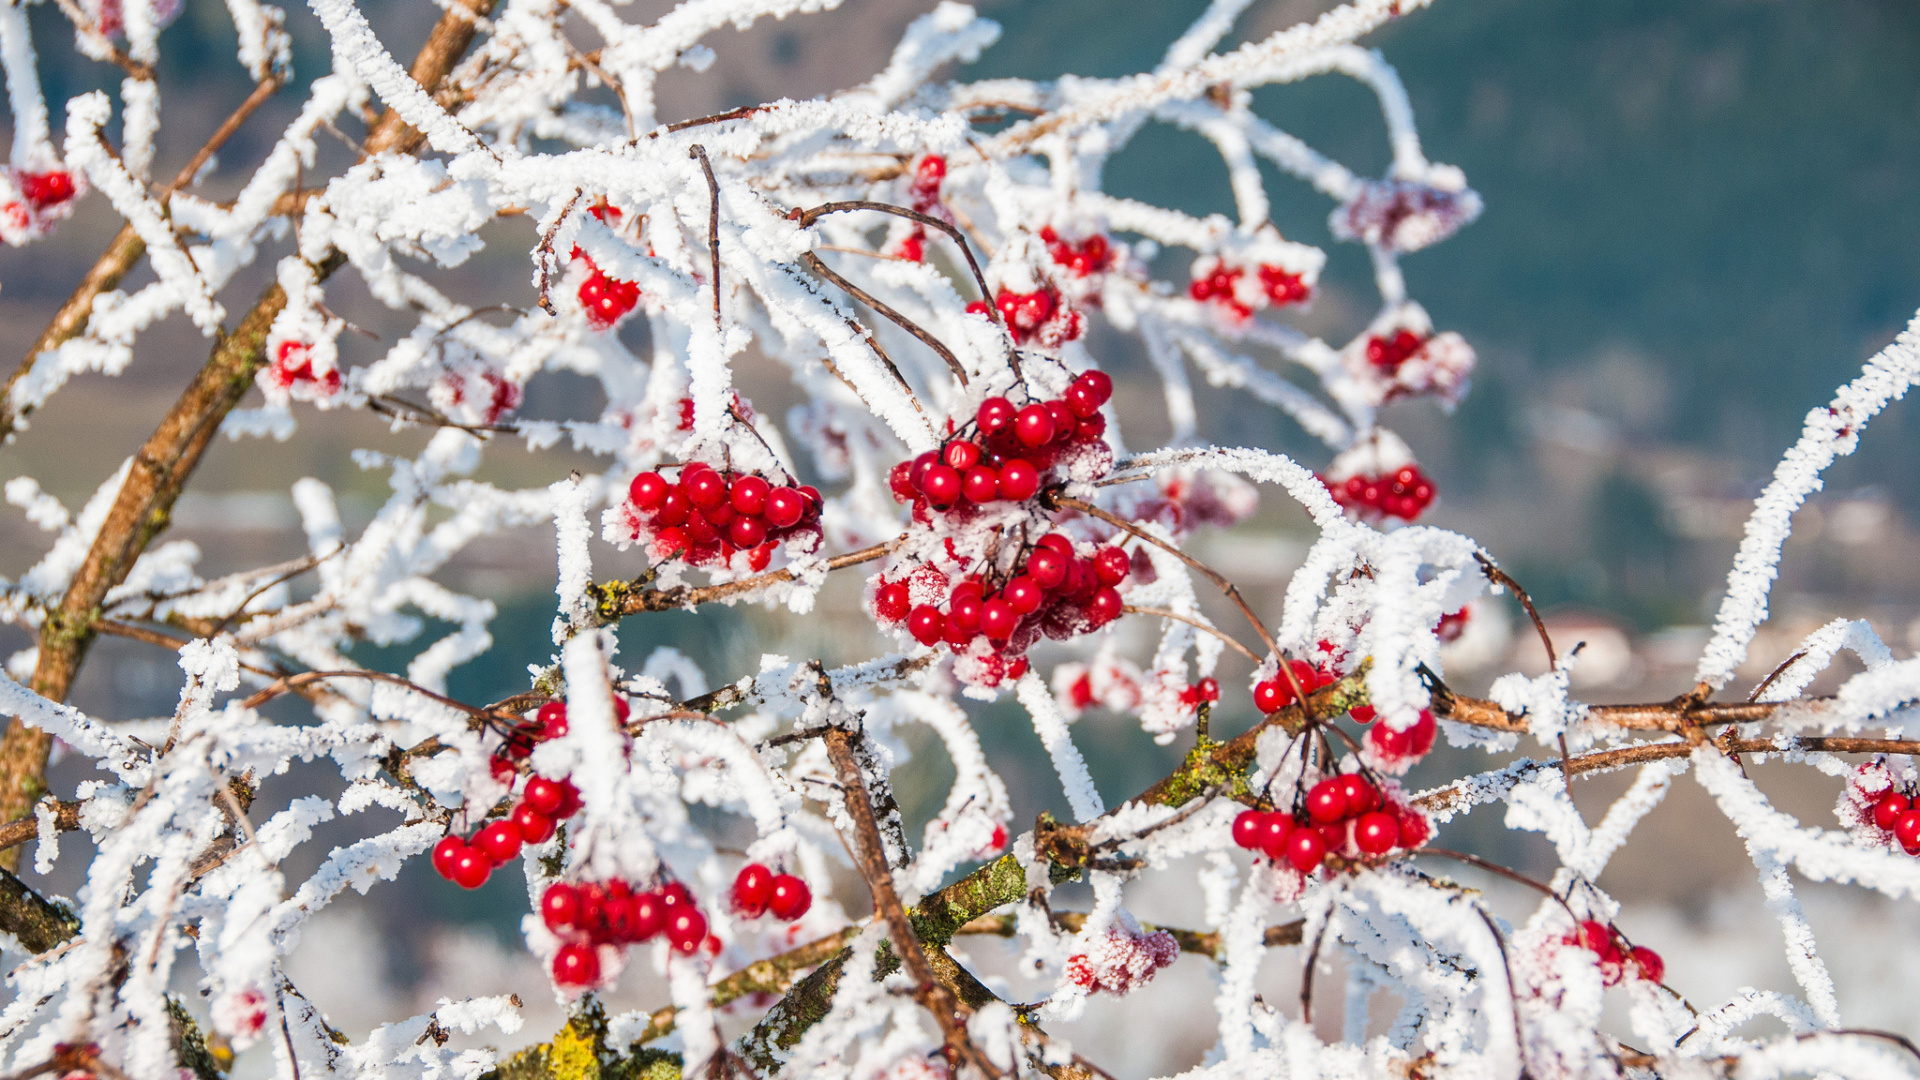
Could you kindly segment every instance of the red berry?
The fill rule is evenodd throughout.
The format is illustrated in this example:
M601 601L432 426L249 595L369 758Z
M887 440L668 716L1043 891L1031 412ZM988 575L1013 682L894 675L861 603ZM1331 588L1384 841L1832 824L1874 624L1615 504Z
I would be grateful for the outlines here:
M1294 829L1286 842L1285 853L1287 861L1298 871L1303 874L1311 873L1323 860L1328 848L1323 836L1318 830L1310 828Z
M665 528L678 528L686 525L691 516L692 506L683 488L674 485L665 495L655 517L656 523Z
M929 467L922 476L920 489L934 506L941 507L950 505L958 500L962 492L962 479L957 470L945 464L936 464Z
M877 617L887 623L896 623L906 619L911 608L910 589L905 580L883 583L875 592L875 612Z
M947 465L963 474L981 461L981 448L973 442L962 440L947 444L943 454L943 459Z
M1343 793L1347 800L1349 815L1358 815L1377 809L1380 804L1379 793L1363 776L1352 772L1339 777Z
M64 171L52 171L45 173L22 173L19 178L22 196L37 209L64 202L73 197L76 190L71 174Z
M750 863L740 870L733 885L731 896L734 909L745 917L756 918L764 914L773 891L773 873L762 864Z
M489 858L496 865L503 864L519 854L523 838L515 826L506 820L496 820L487 824L476 834L473 845Z
M536 713L536 721L539 726L541 738L546 739L558 738L567 734L569 729L567 719L566 707L564 701L550 701L543 704Z
M1355 843L1363 853L1376 855L1387 852L1399 844L1399 824L1392 815L1381 811L1373 811L1360 816L1355 824L1354 835Z
M956 588L949 602L946 621L949 634L956 632L965 633L970 641L972 635L981 630L983 601L980 596L978 586L966 582L962 587ZM961 591L968 585L973 585L969 591Z
M441 839L432 849L431 860L433 868L439 875L448 880L453 880L452 870L456 857L467 845L460 837L449 835Z
M1657 984L1663 982L1664 972L1664 962L1657 952L1643 946L1635 946L1631 952L1631 960L1640 977L1646 981Z
M727 480L714 470L703 466L697 472L690 470L683 472L682 485L692 506L702 510L717 508L726 501L728 494Z
M1294 820L1288 814L1275 811L1268 814L1259 837L1258 847L1270 860L1277 861L1287 858L1287 844L1296 827Z
M1073 543L1065 534L1050 532L1041 536L1034 541L1034 548L1054 551L1064 557L1071 558L1075 556L1075 551Z
M792 488L783 486L771 489L766 497L763 515L769 525L782 529L791 527L801 521L807 507L804 498Z
M1001 597L1009 604L1016 615L1029 614L1039 609L1044 601L1044 590L1030 575L1022 574L1011 579L1001 591Z
M735 518L728 530L729 539L736 547L744 549L756 548L767 539L767 529L762 519L756 516L743 515Z
M941 640L945 630L945 618L939 610L931 605L924 604L912 609L907 618L908 631L920 644L930 646Z
M1233 842L1242 849L1257 850L1261 845L1263 832L1269 816L1267 812L1255 810L1245 810L1235 817L1232 827Z
M1437 732L1437 724L1430 710L1422 709L1414 725L1408 729L1411 742L1409 751L1416 756L1423 756L1431 750L1434 744Z
M805 881L796 876L784 873L773 876L769 901L769 910L775 917L785 921L797 920L807 912L811 905L811 892Z
M1125 551L1118 547L1107 547L1100 550L1094 558L1094 569L1100 584L1104 586L1117 586L1123 582L1129 573L1131 560Z
M563 933L580 928L581 900L579 892L574 886L563 882L557 882L548 886L542 896L540 904L541 916L548 929L556 933Z
M1016 413L1014 406L1005 397L991 397L982 402L976 413L976 422L983 434L990 435L997 433L1013 423Z
M448 877L456 884L467 889L477 889L487 881L493 865L484 853L469 845L464 844L451 858Z
M1255 685L1253 693L1254 704L1257 710L1264 714L1270 714L1290 704L1293 700L1294 696L1289 685L1283 681L1270 678Z
M1209 676L1201 679L1195 686L1198 700L1216 703L1219 699L1219 685L1215 678Z
M1314 785L1306 795L1306 808L1309 815L1316 823L1323 824L1340 820L1348 814L1349 804L1341 778L1327 778Z
M578 789L567 779L563 779L557 782L561 785L563 801L558 811L553 815L556 820L564 820L570 818L579 812L583 805Z
M552 970L554 982L558 985L568 987L584 987L598 982L600 977L600 967L597 953L593 946L582 943L572 942L561 946L554 958Z
M1080 420L1073 432L1073 440L1084 443L1091 443L1102 438L1106 428L1106 420L1103 414L1097 414Z
M677 881L670 881L660 887L658 891L664 908L671 908L683 906L692 906L694 902L690 891L684 883Z
M1042 404L1030 404L1020 410L1014 421L1014 434L1021 443L1031 447L1039 447L1051 441L1055 433L1055 423L1051 412Z
M544 814L524 802L515 806L511 812L508 819L518 831L525 844L537 844L544 843L552 837L556 829L556 823L554 818Z
M756 516L763 513L772 486L763 478L755 475L747 475L734 480L729 489L729 500L734 510L743 515Z
M1097 590L1087 604L1087 613L1095 627L1103 626L1119 618L1124 612L1124 604L1117 591L1109 587L1104 587Z
M1610 927L1595 920L1584 920L1578 926L1578 943L1587 950L1603 957L1611 950L1615 950Z
M1012 603L1002 595L986 601L982 606L979 618L979 628L990 640L1003 642L1010 638L1018 624L1019 614Z
M1008 501L1020 502L1032 497L1038 491L1040 476L1035 466L1023 459L1014 458L1007 461L1000 467L998 482L1000 496Z
M962 493L967 500L977 504L982 504L993 501L999 497L999 475L991 468L976 465L967 470L962 481Z
M1369 723L1376 717L1376 710L1370 705L1359 705L1350 710L1350 717L1357 723L1364 725Z
M645 512L651 512L660 508L671 486L658 472L647 471L640 474L630 483L629 497L637 508Z
M644 941L659 933L664 928L666 917L666 906L660 893L647 890L634 896L632 902L633 917L632 941Z
M635 898L629 892L624 882L615 882L609 890L609 894L603 902L601 918L606 928L606 937L614 943L632 943L639 940L636 934Z
M1897 817L1892 827L1895 837L1909 853L1920 853L1920 809L1910 809Z
M1037 548L1027 559L1025 570L1027 575L1044 590L1050 591L1059 587L1066 578L1070 564L1067 558L1049 548Z
M706 919L697 907L690 905L676 905L666 921L665 928L667 939L672 948L684 954L690 955L697 951L707 934L708 928Z
M1911 808L1911 802L1907 797L1896 792L1887 792L1872 807L1872 817L1875 825L1882 829L1891 829L1899 817Z

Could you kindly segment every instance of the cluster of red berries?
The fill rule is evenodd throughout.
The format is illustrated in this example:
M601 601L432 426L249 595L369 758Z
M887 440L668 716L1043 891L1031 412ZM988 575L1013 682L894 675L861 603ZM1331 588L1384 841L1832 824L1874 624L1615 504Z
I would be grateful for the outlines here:
M1563 943L1583 948L1597 955L1605 986L1618 984L1629 968L1643 980L1656 984L1662 983L1664 973L1664 961L1657 952L1643 946L1631 946L1615 928L1595 920L1583 920L1575 932L1562 938Z
M811 906L811 892L804 880L793 874L775 873L763 864L751 862L740 870L731 889L731 900L734 911L746 918L758 918L769 913L779 920L791 922L804 916Z
M1338 505L1366 520L1378 520L1389 516L1412 522L1433 502L1436 493L1432 482L1416 465L1408 464L1389 475L1379 476L1353 475L1338 483L1322 476L1323 482Z
M1415 809L1388 803L1364 776L1349 773L1321 780L1306 792L1302 815L1252 809L1239 813L1231 828L1236 846L1260 852L1276 863L1283 860L1303 875L1313 872L1330 853L1348 858L1381 855L1398 848L1411 850L1421 846L1431 837L1431 826Z
M73 198L77 190L72 175L64 170L55 170L42 173L19 173L16 179L22 196L35 210L42 210L64 203Z
M943 641L957 651L966 649L980 635L1012 655L1021 655L1041 634L1061 639L1097 629L1120 617L1124 606L1116 588L1130 572L1130 557L1119 547L1104 547L1089 559L1080 557L1068 537L1052 532L1037 539L1013 576L989 593L989 584L972 577L950 588L944 611L932 601L915 604L915 574L892 582L882 580L875 592L874 614L885 627L903 624L915 639L928 647ZM928 585L944 584L945 578L937 570L927 575Z
M1376 758L1383 762L1393 762L1417 760L1432 750L1437 736L1437 725L1430 710L1422 709L1413 725L1399 731L1383 723L1367 731L1367 741ZM1375 714L1371 705L1355 707L1350 714L1357 722L1364 724L1372 720Z
M1039 492L1043 472L1066 450L1103 440L1106 420L1099 410L1111 397L1112 381L1104 372L1090 371L1079 375L1060 399L1015 407L1006 397L990 397L976 410L977 439L961 436L950 439L938 450L925 452L909 462L896 463L889 475L889 487L898 502L915 505L915 518L924 518L925 507L944 510L963 502L979 505L997 501L1023 502Z
M1182 690L1179 699L1181 704L1190 709L1197 709L1202 702L1213 703L1219 701L1220 693L1218 681L1210 676L1204 678ZM1087 698L1091 699L1091 690L1089 685Z
M1296 699L1293 683L1288 681L1284 674L1278 674L1255 684L1253 691L1254 706L1263 714L1270 714L1293 703ZM1288 665L1301 691L1308 694L1335 681L1332 676L1304 660L1291 660Z
M1039 235L1046 244L1053 262L1064 267L1078 279L1107 271L1113 263L1113 253L1110 243L1104 235L1096 233L1077 243L1062 240L1054 227L1043 227Z
M818 537L823 501L818 490L810 486L777 486L759 475L723 473L697 460L682 467L677 484L654 471L640 473L629 485L630 521L638 537L643 525L650 534L649 554L658 561L679 557L694 566L729 562L736 550L749 551L749 567L756 572L766 568L776 547L795 535L809 532Z
M328 370L324 375L315 375L310 345L294 339L286 339L279 344L273 364L269 368L270 376L279 387L285 389L301 383L311 384L324 395L331 396L342 388L342 376L337 366Z
M941 189L947 169L944 157L937 155L929 155L922 158L915 168L910 188L910 199L913 209L924 214L935 214L941 200ZM923 261L925 256L926 226L916 223L894 253L900 258L915 262Z
M1238 320L1250 317L1254 308L1239 295L1239 283L1246 273L1244 269L1219 262L1204 276L1193 280L1189 286L1189 294L1194 300L1202 302L1212 301L1227 310ZM1311 296L1311 289L1300 275L1272 265L1260 265L1256 271L1262 298L1274 305L1302 303Z
M1366 354L1369 364L1388 375L1396 373L1401 365L1418 353L1426 345L1426 339L1410 330L1400 329L1390 337L1376 335L1369 338L1366 347Z
M1017 344L1025 344L1036 339L1045 346L1052 347L1077 339L1085 332L1085 317L1067 306L1053 287L1044 286L1029 292L1015 292L1003 286L996 290L994 304ZM986 301L972 301L965 309L971 313L986 314Z
M590 324L597 329L607 329L639 305L640 293L637 283L612 278L598 268L582 248L575 245L569 256L574 260L585 261L590 276L578 287L578 298L587 315ZM621 211L602 199L588 210L591 215L610 226L621 216Z
M598 946L639 944L663 933L674 950L690 956L704 946L717 953L719 942L709 937L707 920L682 882L668 882L656 890L636 891L626 882L617 880L576 885L564 882L550 884L539 899L541 919L550 931L566 939L554 956L551 971L556 984L566 987L585 987L600 982L601 973Z
M1910 796L1893 790L1888 790L1871 800L1871 817L1876 827L1890 834L1909 854L1920 855L1920 808Z
M528 778L520 797L504 817L488 822L468 838L450 835L438 842L432 852L432 865L441 876L469 890L481 887L493 869L515 858L523 845L544 843L554 835L559 822L573 817L582 807L580 793L569 778L556 779L535 775ZM490 762L492 777L512 788L519 778L516 763L530 757L536 744L568 733L565 702L551 701L542 705L531 722L521 724L509 731ZM628 714L627 703L616 695L613 702L617 718L624 724Z

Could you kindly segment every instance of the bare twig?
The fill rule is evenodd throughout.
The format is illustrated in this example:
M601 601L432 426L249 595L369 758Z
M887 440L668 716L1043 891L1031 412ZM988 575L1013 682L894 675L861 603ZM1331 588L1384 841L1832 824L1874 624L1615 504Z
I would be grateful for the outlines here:
M1557 669L1557 658L1555 650L1544 624L1526 590L1482 552L1476 551L1473 555L1488 579L1512 592L1522 605L1531 620L1546 651L1550 670Z
M1261 662L1260 658L1248 648L1217 628L1194 618L1164 609L1127 605L1122 608L1125 613L1147 615L1181 622L1212 635L1257 665Z
M751 577L703 587L678 586L668 589L634 588L630 584L617 581L589 586L589 595L596 599L596 616L603 626L623 617L644 612L691 608L702 604L745 595L770 586L793 580L796 572L790 568L783 568ZM884 557L898 545L902 538L895 539L827 560L826 569L830 572Z
M834 271L812 251L801 253L801 260L809 268L864 304L908 331L938 354L949 367L963 386L968 384L968 377L963 366L955 354L930 332ZM893 373L898 377L899 373L896 368Z
M949 236L961 250L975 279L987 308L988 318L998 324L1002 320L993 301L993 294L975 257L961 232L952 224L927 214L891 204L869 200L850 200L824 204L801 213L798 220L803 228L811 226L816 219L826 214L856 210L871 210L896 215L939 230Z
M689 157L699 161L710 191L709 239L714 316L716 331L723 331L721 300L721 265L718 234L720 193L715 175L703 145L695 144L689 148Z
M1783 661L1774 669L1751 691L1746 700L1755 703L1766 690L1796 663L1806 655L1806 650L1802 649L1797 651Z

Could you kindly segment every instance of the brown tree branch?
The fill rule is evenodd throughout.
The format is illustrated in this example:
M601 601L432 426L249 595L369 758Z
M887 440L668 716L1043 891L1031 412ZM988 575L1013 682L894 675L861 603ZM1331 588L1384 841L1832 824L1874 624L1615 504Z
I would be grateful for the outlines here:
M783 568L750 577L703 587L681 585L662 590L644 587L645 577L638 582L613 581L588 586L588 592L595 602L595 617L600 625L609 625L626 616L646 612L694 608L703 604L748 594L770 586L793 580L796 575L793 568ZM903 536L827 560L826 569L830 572L884 557L900 543Z
M943 359L963 387L969 382L964 367L954 353L930 332L836 272L811 251L801 253L801 260L809 268L878 313L899 325L924 343ZM902 384L910 389L896 367L892 371Z

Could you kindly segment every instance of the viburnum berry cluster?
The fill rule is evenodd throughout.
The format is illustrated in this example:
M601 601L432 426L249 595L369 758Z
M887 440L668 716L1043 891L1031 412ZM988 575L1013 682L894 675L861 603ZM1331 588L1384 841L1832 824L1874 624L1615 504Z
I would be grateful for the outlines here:
M650 470L637 475L628 487L629 526L656 561L683 560L692 566L731 565L738 554L749 571L765 571L778 547L797 541L801 550L812 551L820 542L821 493L810 485L775 484L762 476L718 470L702 461L682 464L676 481Z
M0 587L0 618L31 639L1 678L0 847L0 937L12 951L0 1060L5 1075L220 1080L216 1048L235 1050L234 1074L299 1077L872 1076L1102 1075L1111 1024L1165 1035L1120 1068L1207 1080L1280 1075L1356 1080L1915 1074L1901 1043L1847 1024L1818 936L1793 901L1798 875L1910 899L1920 888L1905 832L1918 782L1905 729L1920 679L1863 621L1837 620L1789 648L1759 634L1793 519L1876 413L1920 380L1920 321L1820 409L1757 502L1693 678L1617 706L1574 699L1582 653L1543 641L1551 670L1505 671L1475 698L1450 647L1472 605L1521 587L1478 542L1421 520L1438 485L1391 427L1407 403L1458 404L1476 355L1409 296L1402 258L1467 226L1481 206L1459 169L1428 159L1398 76L1363 36L1424 6L1420 0L1349 0L1305 26L1230 41L1245 3L1216 2L1142 74L966 81L1001 27L960 2L934 5L857 87L689 117L664 113L663 76L717 62L711 35L837 6L834 0L691 0L658 17L621 4L446 0L416 56L394 57L353 0L312 0L330 48L294 51L288 15L244 0L194 13L232 20L237 62L256 86L200 147L160 145L163 2L0 9L14 151L0 182L0 234L12 245L119 230L7 379L0 434L11 439L76 374L126 371L156 325L191 325L210 341L207 362L145 439L96 425L126 461L79 507L11 475L7 499L52 536L36 564ZM391 897L411 859L469 888L517 869L527 888L468 894L518 924L544 975L374 1027L344 1032L302 987L297 951L347 888ZM1613 856L1684 774L1730 820L1752 858L1797 986L1719 996L1623 936L1639 917L1602 889ZM307 544L299 558L211 574L197 546L164 537L213 437L296 439L318 409L365 413L384 434L351 463L389 496L343 509L323 458L285 493ZM462 665L493 662L499 552L554 551L551 646L497 702L461 701ZM1367 178L1263 117L1265 89L1337 72L1379 98L1389 163ZM1104 187L1137 131L1176 125L1217 148L1233 210L1199 217ZM167 716L96 717L66 703L100 633L174 657L183 681ZM1327 199L1332 236L1364 247L1378 307L1295 318L1320 287L1326 253L1299 241L1300 199ZM1838 830L1801 823L1747 775L1761 761L1849 776ZM1306 548L1280 588L1247 592L1207 559L1221 530L1260 553L1282 520ZM1163 776L1124 791L1079 750L1127 725L1175 751ZM1228 409L1277 409L1319 449L1220 446L1195 382ZM753 605L725 653L697 661L648 620ZM1559 862L1544 882L1492 860L1462 816L1541 835ZM64 17L82 53L126 78L49 105L42 85L103 86L33 37ZM1172 965L1211 966L1213 992L1188 1001L1142 995ZM254 155L220 151L294 85L301 95ZM1601 818L1571 798L1587 776L1638 770ZM1135 342L1158 386L1113 386L1119 339ZM60 858L88 860L72 902L43 895ZM1013 745L1046 765L1017 793L997 771ZM567 387L568 420L523 415L522 396ZM519 1032L538 993L569 1011L563 1025ZM853 578L881 633L844 621ZM1300 972L1300 1003L1271 992L1275 966ZM525 275L473 260L507 242ZM48 773L54 743L95 767ZM1461 861L1496 874L1481 890L1450 876ZM1164 926L1140 923L1129 905L1167 901ZM1542 897L1523 921L1504 917L1519 889ZM1623 1016L1600 992L1610 979L1634 999ZM1269 168L1308 184L1269 191Z

